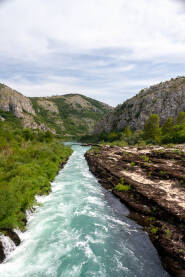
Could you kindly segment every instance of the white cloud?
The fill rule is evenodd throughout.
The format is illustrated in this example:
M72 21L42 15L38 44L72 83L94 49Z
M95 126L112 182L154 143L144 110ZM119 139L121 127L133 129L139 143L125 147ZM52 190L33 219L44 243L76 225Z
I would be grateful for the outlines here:
M137 65L142 61L154 63L162 62L181 63L185 58L185 7L181 1L169 0L134 0L130 1L126 0L61 0L13 0L1 5L0 14L0 60L17 61L36 66L41 66L41 74L45 76L45 82L34 84L34 79L28 83L23 68L20 77L16 81L16 87L20 81L20 90L26 94L35 94L40 95L51 94L55 89L57 93L61 89L64 93L75 88L95 96L101 93L109 100L114 98L115 91L123 89L125 95L134 88L136 82L139 89L141 83L146 84L148 80L162 80L170 75L170 71L161 71L161 76L156 76L156 68L152 76L145 76L148 72L143 72L143 76L138 77L140 70ZM54 67L60 68L60 64L65 69L82 70L78 77L72 75L67 78L59 77L54 71ZM82 55L87 54L93 58L86 63L79 60L73 65L73 60L69 61L65 59L65 54L74 58L74 54ZM94 52L110 48L109 52L99 54L100 59L93 60ZM15 85L16 71L14 76L9 76L5 83L9 82ZM94 79L94 88L91 81L88 86L84 79L89 77ZM47 76L46 68L52 68L51 76ZM101 86L97 88L99 76L102 76ZM116 64L111 65L112 60L108 61L104 57L112 58ZM51 59L52 54L56 56L55 60ZM182 71L181 67L177 73ZM134 72L134 75L128 75ZM102 84L104 79L104 87Z
M132 56L142 58L176 53L185 54L184 41L185 43L185 14L180 12L181 5L175 1L171 0L139 0L134 0L130 1L124 0L93 0L89 1L85 0L65 0L61 1L57 0L39 0L35 1L31 0L16 0L3 6L0 12L0 33L5 35L1 36L0 50L6 54L23 58L33 58L53 51L60 50L60 46L66 51L77 51L108 47L122 47L130 49L133 53ZM57 42L55 46L49 48L48 40L52 40Z

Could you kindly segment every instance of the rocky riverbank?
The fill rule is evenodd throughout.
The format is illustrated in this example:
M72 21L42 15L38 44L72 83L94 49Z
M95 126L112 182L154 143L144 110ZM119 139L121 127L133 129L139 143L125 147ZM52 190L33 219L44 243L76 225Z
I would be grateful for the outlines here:
M85 156L91 171L99 180L101 184L115 195L130 208L130 213L129 217L137 221L148 233L161 258L164 267L172 276L179 277L185 276L185 166L185 145L173 148L153 147L142 148L109 146L97 147L87 152Z

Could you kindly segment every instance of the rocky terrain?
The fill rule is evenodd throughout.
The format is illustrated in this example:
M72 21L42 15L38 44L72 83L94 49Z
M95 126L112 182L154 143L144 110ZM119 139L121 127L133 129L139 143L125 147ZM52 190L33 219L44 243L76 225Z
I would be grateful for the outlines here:
M137 221L148 233L154 245L157 249L164 267L172 276L179 277L185 276L185 151L185 145L177 146L173 148L156 147L158 146L144 148L109 146L96 147L89 151L85 155L91 171L99 180L101 184L115 195L130 208L130 213L129 217Z
M121 130L128 126L132 129L142 129L146 120L151 113L154 113L159 115L162 124L167 119L170 117L175 118L180 111L185 111L185 77L179 77L168 81L159 83L161 84L154 85L146 89L141 90L137 95L123 103L122 105L118 105L114 110L107 115L96 125L95 130L95 134L98 134L102 132L109 132L113 130Z
M83 135L92 133L94 129L95 123L101 119L106 113L113 109L113 108L103 103L93 99L77 94L68 94L61 96L45 97L41 97L29 98L3 84L0 84L0 111L8 112L12 112L15 116L21 120L23 126L27 128L40 129L44 131L51 131L51 132L68 136L73 135ZM0 120L4 120L3 114L0 113Z

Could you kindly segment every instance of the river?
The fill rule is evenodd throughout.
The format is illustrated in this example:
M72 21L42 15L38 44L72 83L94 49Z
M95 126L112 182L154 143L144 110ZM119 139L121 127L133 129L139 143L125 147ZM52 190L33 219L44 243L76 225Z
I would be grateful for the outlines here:
M74 151L68 162L56 178L52 185L52 191L48 196L42 197L38 200L42 203L31 216L28 222L27 229L21 236L22 242L3 264L0 265L0 277L93 277L165 277L169 276L163 269L156 251L152 245L146 233L142 231L141 227L126 217L128 213L127 208L116 199L111 193L106 191L99 185L97 180L89 171L84 155L88 148L75 145L73 147Z

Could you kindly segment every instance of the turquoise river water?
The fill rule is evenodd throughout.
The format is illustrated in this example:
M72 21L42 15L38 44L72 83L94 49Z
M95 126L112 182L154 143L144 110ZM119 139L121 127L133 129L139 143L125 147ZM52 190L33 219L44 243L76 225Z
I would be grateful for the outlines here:
M84 155L88 148L75 145L73 147L74 151L68 162L56 178L52 185L52 192L47 196L39 198L42 205L37 208L35 213L32 214L28 222L27 231L21 235L22 242L3 264L0 265L0 277L112 277L167 277L168 275L163 269L156 251L152 245L146 233L142 231L141 227L126 217L128 211L126 207L119 202L111 193L104 190L93 175L89 171Z

